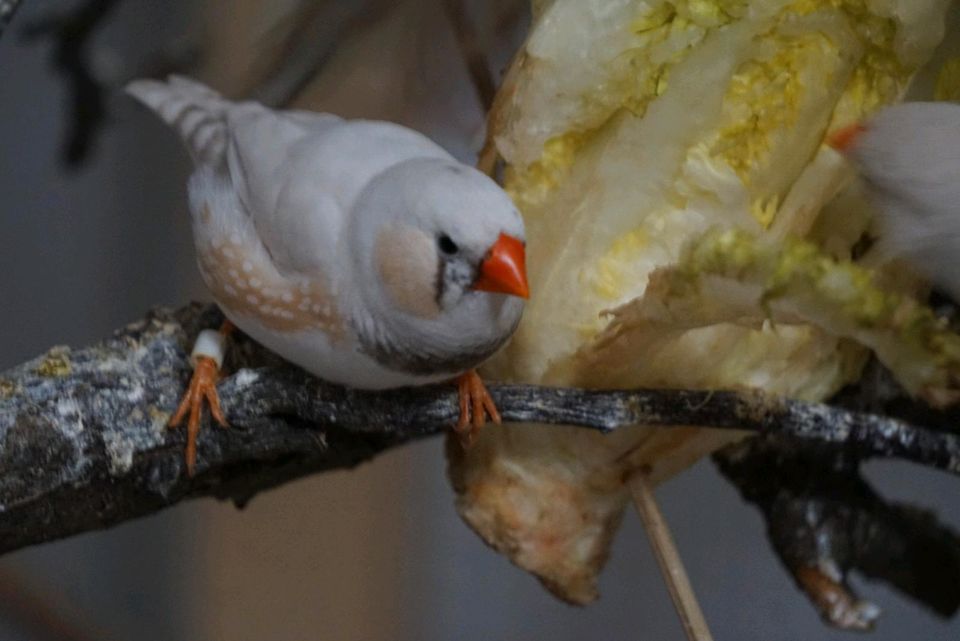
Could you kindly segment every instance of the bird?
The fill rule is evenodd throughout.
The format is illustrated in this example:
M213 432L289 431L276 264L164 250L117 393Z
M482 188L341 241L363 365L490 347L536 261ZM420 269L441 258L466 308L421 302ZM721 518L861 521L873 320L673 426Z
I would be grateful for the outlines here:
M218 424L227 425L216 391L227 336L234 326L279 356L324 380L352 388L375 390L457 381L460 416L454 428L468 447L488 417L499 424L500 414L475 369L508 341L519 323L529 291L525 263L526 242L523 221L511 199L489 176L459 161L422 134L390 122L345 119L332 114L294 110L275 110L253 101L230 101L199 81L175 75L165 80L140 79L127 84L126 92L151 109L180 135L195 165L187 186L197 263L203 280L228 321L219 331L201 331L192 354L194 370L188 390L169 423L177 427L188 415L186 457L187 474L194 474L197 436L205 400Z
M903 258L927 279L954 299L960 302L960 271L956 267L960 251L960 105L946 102L906 102L883 109L870 119L840 128L827 136L827 143L851 161L857 169L867 197L876 215L879 234L878 249L885 258Z

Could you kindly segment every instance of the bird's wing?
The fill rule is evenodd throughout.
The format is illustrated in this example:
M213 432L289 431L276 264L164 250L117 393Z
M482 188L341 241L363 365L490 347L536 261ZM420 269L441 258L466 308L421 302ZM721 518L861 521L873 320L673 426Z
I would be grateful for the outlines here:
M309 274L328 269L338 243L345 216L352 210L353 202L374 176L396 163L413 158L440 158L454 161L446 151L421 134L392 123L369 121L346 121L334 115L311 112L273 110L255 102L230 102L208 87L190 79L172 75L168 81L141 80L128 84L127 91L154 111L180 134L196 164L230 178L235 194L279 269Z
M226 137L225 161L227 170L240 199L254 218L275 210L281 193L290 176L291 166L297 163L296 155L308 139L317 139L326 131L343 123L342 119L334 115L299 111L275 111L253 102L231 103L225 113Z
M291 149L297 141L343 122L340 118L333 115L302 111L274 111L254 102L231 102L209 87L186 77L171 75L167 81L139 80L130 83L125 89L128 93L150 108L179 134L197 166L208 167L228 173L233 181L242 200L255 210L273 207L278 190L276 177L286 163Z
M250 220L234 220L231 224L237 227L253 226L272 255L276 256L281 266L291 267L304 253L302 248L326 236L316 223L343 218L337 202L325 197L324 190L314 189L309 203L300 203L292 214L284 218L285 227L276 215L281 195L296 174L291 168L303 164L294 158L305 140L321 136L324 131L343 123L342 119L332 115L300 111L274 111L254 102L231 102L205 85L184 77L172 76L167 81L137 80L127 85L127 92L150 108L179 134L199 170L218 175L230 183L241 207L223 208L234 216L249 216ZM304 216L304 207L309 207L311 215ZM292 239L290 246L286 246L286 238ZM298 266L309 269L309 263Z
M228 168L239 196L252 217L261 238L280 268L305 273L329 270L346 219L357 197L375 176L394 164L413 158L434 158L453 159L443 149L419 133L390 123L368 121L318 120L327 117L305 112L289 112L239 107L229 118Z

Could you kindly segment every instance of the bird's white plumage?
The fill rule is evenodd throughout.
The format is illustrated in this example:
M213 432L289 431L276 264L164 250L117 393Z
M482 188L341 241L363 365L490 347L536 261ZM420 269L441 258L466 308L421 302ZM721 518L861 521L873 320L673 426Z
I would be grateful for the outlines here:
M960 271L956 268L960 253L960 104L913 102L887 108L866 124L863 132L847 152L857 165L878 217L881 247L888 255L905 257L933 282L960 301Z
M426 137L395 124L370 121L348 121L329 114L271 110L253 102L232 103L191 79L172 78L169 82L137 81L127 89L179 132L198 166L188 185L201 273L225 313L245 332L285 358L326 379L361 388L384 388L443 380L478 365L513 332L523 308L520 298L465 290L455 282L436 296L435 310L414 314L413 302L431 301L422 287L434 287L446 264L422 253L435 250L434 234L455 235L464 266L479 261L501 232L523 239L523 223L508 197L488 177L458 162ZM409 253L391 246L399 238L410 239ZM410 276L404 281L383 270L392 268ZM436 274L423 273L434 264Z

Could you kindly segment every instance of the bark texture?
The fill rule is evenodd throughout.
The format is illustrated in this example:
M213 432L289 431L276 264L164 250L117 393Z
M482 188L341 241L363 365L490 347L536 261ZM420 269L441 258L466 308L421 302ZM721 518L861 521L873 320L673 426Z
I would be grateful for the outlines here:
M38 358L0 374L0 553L110 525L157 511L186 499L208 496L244 503L258 492L311 473L353 466L404 442L446 432L459 412L453 386L370 393L328 385L289 365L240 335L234 343L219 390L231 429L205 425L201 431L196 476L187 477L183 460L184 432L165 427L191 375L188 353L199 329L217 326L223 318L215 307L195 304L176 310L158 309L100 344L77 350L57 346ZM671 390L601 391L493 385L491 389L505 421L576 425L606 432L628 425L699 425L793 435L797 438L838 445L858 456L897 456L954 473L960 472L960 437L893 419L827 406L739 393Z

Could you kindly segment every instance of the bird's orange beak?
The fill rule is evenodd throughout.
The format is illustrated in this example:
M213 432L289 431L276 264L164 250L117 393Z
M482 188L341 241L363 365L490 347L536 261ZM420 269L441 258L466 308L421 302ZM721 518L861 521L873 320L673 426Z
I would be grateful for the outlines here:
M848 153L855 143L866 130L866 127L861 123L856 123L842 128L828 135L826 141L829 146L842 154Z
M479 274L471 289L506 294L520 297L525 299L529 298L529 290L525 267L525 247L522 241L514 237L501 233L498 239L488 252L480 265Z

